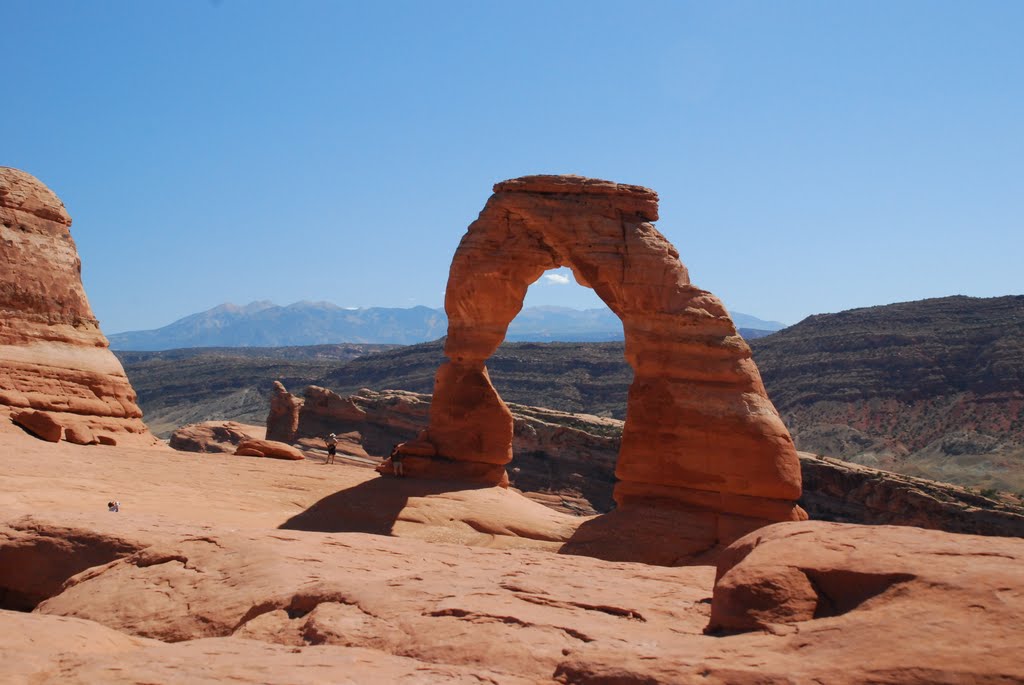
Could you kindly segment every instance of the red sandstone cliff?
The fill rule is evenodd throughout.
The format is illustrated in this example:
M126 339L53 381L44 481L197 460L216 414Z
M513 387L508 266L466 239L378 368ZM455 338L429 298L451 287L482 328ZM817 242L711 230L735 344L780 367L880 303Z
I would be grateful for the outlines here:
M57 196L33 176L4 166L0 170L0 413L16 416L26 410L43 411L64 428L76 427L85 440L90 433L103 434L122 442L149 443L156 441L142 421L134 392L118 359L108 350L108 344L89 305L81 280L81 263L69 229L72 221Z

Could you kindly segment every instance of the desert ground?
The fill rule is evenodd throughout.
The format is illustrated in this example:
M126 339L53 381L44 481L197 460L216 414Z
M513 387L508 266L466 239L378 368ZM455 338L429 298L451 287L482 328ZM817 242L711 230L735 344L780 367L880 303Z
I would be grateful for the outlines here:
M557 553L590 519L560 514L501 487L454 490L437 482L398 480L350 463L325 464L316 452L299 462L148 448L44 443L8 423L0 434L5 467L0 477L0 584L4 589L0 677L5 682L203 683L429 682L510 683L1019 682L1024 672L1017 650L1024 636L1015 617L1024 607L1020 573L1024 542L1007 538L982 538L891 526L869 527L809 522L777 524L745 538L715 559L683 567L654 566ZM788 563L816 579L819 597L808 606ZM733 571L718 581L712 560ZM107 512L108 500L119 500L120 512Z

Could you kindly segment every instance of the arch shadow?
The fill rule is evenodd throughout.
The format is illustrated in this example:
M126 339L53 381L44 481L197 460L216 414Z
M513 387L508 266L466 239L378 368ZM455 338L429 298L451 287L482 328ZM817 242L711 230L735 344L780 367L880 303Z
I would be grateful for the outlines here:
M378 477L326 496L304 511L290 518L278 527L280 529L335 533L350 532L391 535L394 524L410 499L463 490L471 490L491 487L485 484L424 479Z

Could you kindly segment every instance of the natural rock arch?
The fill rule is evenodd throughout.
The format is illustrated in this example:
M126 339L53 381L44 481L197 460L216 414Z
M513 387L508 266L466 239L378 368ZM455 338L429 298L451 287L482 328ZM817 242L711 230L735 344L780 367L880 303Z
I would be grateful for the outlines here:
M792 440L766 393L751 354L721 302L714 295L693 286L675 248L651 225L658 217L658 195L651 189L573 176L532 176L500 182L477 220L468 228L453 258L445 301L449 324L445 353L449 360L437 370L429 427L417 440L399 447L410 475L460 478L507 485L504 465L512 459L512 415L491 384L485 362L503 341L508 325L520 311L528 287L547 270L567 265L580 284L591 287L623 322L626 358L634 370L616 476L615 498L620 508L657 501L726 514L718 528L749 529L765 522L800 519L806 516L795 503L801 492L800 467Z

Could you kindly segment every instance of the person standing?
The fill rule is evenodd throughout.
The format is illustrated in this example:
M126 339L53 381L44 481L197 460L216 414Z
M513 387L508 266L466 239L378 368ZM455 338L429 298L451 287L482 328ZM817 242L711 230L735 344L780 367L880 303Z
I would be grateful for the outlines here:
M328 455L325 464L331 464L335 463L337 444L337 437L335 433L330 433L329 435L325 440Z
M393 473L396 477L404 477L404 468L402 460L402 455L397 446L391 451L390 457L392 465Z

